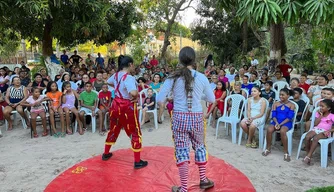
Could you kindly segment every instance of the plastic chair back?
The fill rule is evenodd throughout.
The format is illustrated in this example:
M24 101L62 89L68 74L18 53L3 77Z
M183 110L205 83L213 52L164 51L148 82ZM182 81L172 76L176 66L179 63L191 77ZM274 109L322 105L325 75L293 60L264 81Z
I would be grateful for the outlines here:
M225 99L224 112L224 116L227 117L238 117L236 118L240 121L242 113L243 110L245 105L246 99L245 100L244 96L237 94L232 94L234 95L227 96ZM230 113L227 112L227 104L229 100L231 100ZM242 107L241 106L241 111L239 114L240 104Z
M278 81L273 84L273 88L277 90L278 92L285 87L289 87L289 84L286 82L282 81Z

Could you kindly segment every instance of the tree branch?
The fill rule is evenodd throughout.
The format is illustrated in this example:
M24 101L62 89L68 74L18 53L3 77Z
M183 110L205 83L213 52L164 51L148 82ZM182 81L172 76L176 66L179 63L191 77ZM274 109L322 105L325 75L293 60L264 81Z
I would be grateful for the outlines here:
M191 6L191 4L193 1L194 0L190 0L187 6L183 8L180 7L179 11L183 11L191 7L195 9L196 10L195 8ZM184 3L185 3L185 2L184 1ZM183 3L182 2L182 4L183 4ZM181 6L182 6L182 5L181 4Z

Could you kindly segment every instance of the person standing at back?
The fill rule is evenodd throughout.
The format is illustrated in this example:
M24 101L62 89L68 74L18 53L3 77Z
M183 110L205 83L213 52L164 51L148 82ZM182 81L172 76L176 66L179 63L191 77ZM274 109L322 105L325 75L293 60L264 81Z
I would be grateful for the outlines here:
M290 74L293 70L293 67L291 65L287 64L285 59L281 59L281 64L277 66L279 68L282 73L284 78L286 79L287 83L290 83Z
M181 182L181 187L175 186L171 187L173 192L187 192L188 174L189 170L190 154L190 140L195 151L195 163L199 166L200 184L200 189L207 189L213 187L214 183L206 177L206 173L207 153L204 142L204 124L202 107L201 102L202 98L211 104L215 101L215 97L211 88L208 80L205 75L193 69L195 62L195 51L190 47L183 47L179 54L179 59L181 66L179 70L169 76L165 82L158 95L157 100L160 104L165 102L168 94L171 92L174 98L174 105L172 117L172 127L175 150L176 163L179 170L179 174Z

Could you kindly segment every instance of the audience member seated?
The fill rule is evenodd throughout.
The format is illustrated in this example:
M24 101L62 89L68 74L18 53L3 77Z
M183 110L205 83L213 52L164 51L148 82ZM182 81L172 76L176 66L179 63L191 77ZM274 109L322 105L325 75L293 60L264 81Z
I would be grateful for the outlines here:
M88 82L85 85L85 91L81 93L79 97L80 107L79 113L80 115L80 120L83 124L83 128L85 131L86 127L86 124L84 118L85 114L91 113L94 118L97 114L98 115L99 129L99 134L102 136L104 136L106 131L107 130L103 129L104 116L102 115L102 111L99 109L98 104L98 94L94 91L93 90L92 83ZM102 74L100 74L101 76L102 79Z
M98 73L97 71L96 80L92 83L93 85L93 89L97 91L98 92L102 89L102 85L106 82L103 81L103 74L100 70Z
M300 83L298 78L292 78L290 81L290 89L293 90L296 88L299 88L299 85Z
M42 103L44 101L48 100L48 98L42 95L40 89L36 87L32 87L31 91L32 93L32 95L28 97L26 101L22 102L21 106L30 107L30 116L31 128L33 131L33 137L36 138L40 135L37 134L36 125L36 119L38 116L40 117L42 121L43 131L42 136L44 137L48 135L48 132L46 118L46 114L45 109Z
M226 73L225 70L222 69L219 71L218 80L219 81L225 84L225 86L227 89L229 84L228 83L228 79L229 78L225 77Z
M261 97L262 97L268 100L269 104L269 108L271 109L276 97L276 93L272 90L273 82L271 81L267 81L264 85L264 89L261 90Z
M13 126L12 127L13 123L10 117L12 111L15 110L24 118L26 122L28 127L30 127L29 122L28 124L29 121L24 112L24 109L21 104L29 97L27 88L22 85L21 86L20 78L18 77L14 77L13 80L12 86L8 88L5 98L6 103L8 103L8 106L6 106L3 112L4 116L8 123L8 130L12 130Z
M56 82L52 81L50 81L47 86L46 93L46 97L49 98L48 106L49 110L48 111L50 115L50 118L51 128L54 134L52 135L57 138L60 137L64 137L66 136L64 120L63 110L61 106L62 94L62 92L58 90L58 88ZM55 124L55 115L58 114L60 119L61 127L61 132L57 132Z
M265 115L265 112L267 107L264 98L261 98L261 92L260 87L256 86L252 88L251 95L247 102L247 113L245 118L241 121L240 125L244 132L248 135L248 139L246 145L246 147L257 148L257 144L255 140L255 136L254 135L257 128L265 123L265 119L261 118Z
M212 75L214 76L211 76L211 80L210 85L212 90L216 89L216 84L217 86L218 79L216 75Z
M299 122L301 119L303 113L306 106L306 105L305 101L301 99L301 97L303 93L302 89L297 87L298 88L290 89L293 90L293 99L292 99L296 104L297 102L298 108L299 106L298 111L298 113L296 117L296 122ZM290 82L292 82L294 78L292 78Z
M64 82L62 85L62 94L63 92L62 101L62 108L65 114L66 129L67 133L67 134L71 135L73 134L71 130L70 129L71 120L70 119L70 112L74 114L78 123L79 127L79 134L82 135L83 135L82 123L80 120L79 114L78 110L75 105L76 105L76 100L79 100L79 97L75 90L74 91L71 87L71 83L68 81L64 81ZM68 76L69 79L68 73L67 75L65 75Z
M215 120L217 116L217 112L218 108L222 116L224 113L224 109L225 99L227 95L227 93L226 88L224 83L220 81L217 82L217 87L214 89L215 101L214 103L209 105L207 115L206 113L205 118L208 118L212 113L212 117L213 121L212 126L215 127Z
M246 89L248 91L248 95L251 95L251 89L252 89L254 85L249 83L249 77L246 75L245 75L242 80L243 84L242 82L241 88L244 89Z
M147 111L149 110L153 110L155 109L155 105L156 101L152 87L147 90L147 96L143 101L142 106L139 107L139 109L142 109L142 118L141 125L145 125L143 124L150 122L149 118L148 120Z
M159 92L162 85L162 83L160 75L156 73L157 74L154 74L153 78L153 82L151 82L149 86L151 86L149 87L156 91Z
M22 70L19 72L19 77L21 82L21 86L22 85L26 87L28 87L28 86L31 82L30 78L28 77L27 76L26 72Z
M36 73L35 75L34 73L34 81L32 82L28 85L28 89L32 89L30 88L34 87L40 90L41 95L42 93L42 91L47 88L46 87L47 84L44 83L42 76L40 73Z
M305 74L301 74L300 78L299 81L300 79L299 87L303 89L303 91L305 94L309 92L308 91L310 87L310 85L306 83L307 77L307 75Z
M279 81L287 82L286 79L282 76L282 72L278 71L275 72L275 77L272 78L272 82L275 83Z
M280 90L280 101L278 101L273 104L272 111L272 121L267 129L267 133L266 138L267 147L263 153L261 155L266 156L270 154L271 152L272 136L274 132L279 131L280 131L281 138L283 145L284 157L284 161L290 162L289 161L291 160L289 155L288 152L288 144L287 137L286 133L291 129L293 128L293 124L292 124L295 113L294 111L295 109L295 105L288 100L288 99L292 94L290 90L286 88L284 88Z
M326 99L320 102L320 109L316 114L314 124L314 126L311 131L307 133L305 140L305 149L307 154L304 159L303 162L308 165L312 164L311 163L312 154L313 154L318 145L319 140L324 139L328 139L326 138L331 137L332 132L334 132L334 129L332 125L334 124L334 108L333 101L329 99Z
M4 68L0 68L0 90L2 93L6 92L9 86L8 84L10 79L10 77L11 76L7 75L7 73Z

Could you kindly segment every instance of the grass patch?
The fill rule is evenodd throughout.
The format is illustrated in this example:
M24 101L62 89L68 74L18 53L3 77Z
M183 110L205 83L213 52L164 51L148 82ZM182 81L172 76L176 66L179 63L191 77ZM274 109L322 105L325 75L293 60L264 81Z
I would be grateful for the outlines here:
M327 186L329 187L314 188L307 191L308 192L333 192L334 190L334 186Z

